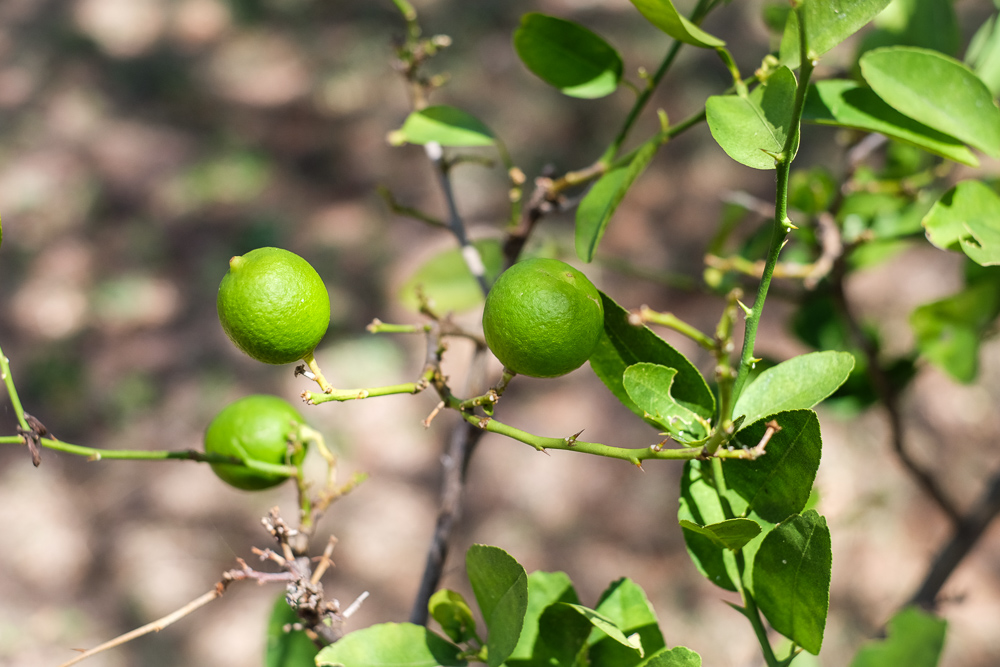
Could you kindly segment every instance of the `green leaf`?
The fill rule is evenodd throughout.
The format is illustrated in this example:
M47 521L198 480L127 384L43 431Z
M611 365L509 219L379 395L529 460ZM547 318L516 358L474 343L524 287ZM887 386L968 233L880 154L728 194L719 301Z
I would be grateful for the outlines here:
M973 283L957 294L919 307L912 312L910 322L916 335L918 351L930 361L941 368L959 382L968 383L974 380L978 371L979 348L982 338L1000 312L1000 282L993 280L984 280Z
M670 394L677 370L656 364L640 363L628 367L623 374L623 387L636 406L644 411L644 417L653 421L681 442L691 442L703 439L707 436L708 422L697 414L676 402Z
M637 653L640 658L644 655L644 650L638 635L632 635L626 636L614 621L595 610L586 607L578 604L564 603L558 603L574 609L579 614L590 622L593 628L623 646Z
M610 584L600 597L596 609L602 616L612 621L626 637L636 636L646 655L650 655L665 647L665 642L655 613L644 591L630 579L622 578ZM595 628L588 641L590 648L588 656L592 667L633 667L642 663L642 656L628 645L623 645L619 640L609 637L599 629Z
M586 650L588 636L592 629L591 622L567 603L557 602L544 609L537 621L539 630L533 637L530 654L524 659L509 658L504 665L508 667L550 667L554 665L564 665L568 667L585 664L581 660Z
M819 465L821 453L821 438L818 417L810 410L794 410L771 415L768 421L775 420L782 429L772 435L766 446L766 455L751 461L733 460L724 462L723 469L727 487L741 496L753 511L768 521L779 522L803 509L808 499ZM764 418L739 431L738 437L743 446L752 447L758 444L767 429Z
M695 46L707 48L717 48L725 45L724 41L711 35L692 23L678 12L670 0L631 0L632 4L638 9L643 16L655 26L676 40Z
M517 644L506 663L511 667L528 667L529 663L523 664L519 661L526 661L532 657L540 630L540 620L544 611L556 602L578 603L579 600L568 575L562 572L551 572L535 571L528 575L528 602L521 633ZM586 631L589 635L589 626Z
M604 331L590 359L590 366L595 373L622 403L642 418L644 411L635 404L624 388L623 376L627 367L637 363L646 362L657 364L678 370L670 392L677 403L708 420L715 411L715 399L704 378L693 364L679 352L647 327L631 325L628 321L628 312L606 295L601 293L605 316Z
M781 153L790 130L796 89L795 77L788 68L782 67L772 74L765 84L757 87L746 96L732 95L711 96L706 103L707 122L713 137L731 158L744 165L758 169L775 169L775 159L772 154Z
M295 611L286 603L285 594L281 594L275 602L268 622L265 667L311 667L319 650L302 629L285 632L285 626L299 622L299 618Z
M956 55L961 42L961 33L955 10L951 1L933 0L894 0L874 20L875 29L864 36L859 54L876 48L896 45L921 47L934 50L952 56Z
M981 266L991 266L1000 265L1000 220L994 219L976 219L966 221L965 226L970 233L970 237L961 239L961 247L967 256Z
M996 16L990 16L977 31L970 42L965 58L965 63L970 66L984 83L995 98L1000 94L1000 22L996 22Z
M814 511L810 510L800 515L792 516L766 535L755 557L753 568L754 594L759 608L775 630L789 638L814 655L820 652L828 610L832 557L830 533L824 518Z
M870 642L860 649L851 663L851 667L895 667L903 665L907 667L936 667L939 663L945 640L947 621L916 607L906 607L898 612L887 622L887 638Z
M651 139L640 146L635 156L628 166L612 170L602 176L586 194L577 209L576 219L575 240L576 251L581 260L590 263L613 215L629 189L650 163L661 143L659 139Z
M979 180L966 180L960 182L945 193L931 208L922 221L928 239L933 245L946 250L961 250L961 240L972 235L966 225L969 221L997 219L1000 215L1000 196Z
M469 270L460 249L452 248L436 255L419 267L415 273L399 289L399 300L406 307L414 311L419 311L420 303L418 296L419 291L432 300L435 308L443 312L468 310L481 305L485 297L478 282ZM500 274L503 267L503 255L500 241L493 239L474 241L473 246L477 249L486 269L487 282L492 283Z
M980 181L968 180L959 183L940 198L932 207L922 222L931 243L943 249L961 250L974 261L983 266L1000 264L1000 196Z
M786 411L812 408L836 391L846 381L854 366L854 356L848 352L825 351L797 356L761 372L757 377L739 396L733 411L734 416L746 415L744 424L749 425L768 415Z
M818 58L866 25L889 4L891 0L810 0L803 5L806 19L807 40L810 56ZM800 66L799 27L798 18L796 12L790 12L781 43L779 60L782 64L794 69Z
M468 663L459 657L462 652L460 648L422 626L406 623L384 623L349 633L335 643L322 649L317 656L315 664L320 667L462 667Z
M496 547L481 545L472 545L466 553L466 567L470 583L489 633L487 643L489 667L498 667L507 659L517 645L527 608L528 593L527 576L522 566L506 552Z
M646 662L642 663L641 667L701 667L702 663L700 655L685 647L675 647L672 649L664 651L653 656Z
M704 526L699 525L687 520L680 520L679 524L685 529L706 536L715 543L724 548L735 551L740 549L761 533L761 526L753 520L742 518L735 518Z
M862 75L876 93L893 108L937 130L953 136L993 157L1000 157L1000 111L994 103L992 95L985 85L967 66L952 58L933 51L912 47L888 47L867 52L860 60Z
M411 112L400 129L390 133L389 140L394 146L408 143L421 145L434 142L442 146L457 147L489 146L495 144L495 137L490 129L473 116L462 110L444 105L426 107L422 110Z
M681 479L678 515L689 556L696 567L709 581L723 589L736 592L738 588L734 582L739 579L731 554L715 541L699 532L685 527L685 522L701 526L722 523L727 517L712 481L711 463L699 461L687 461ZM731 514L742 514L746 502L739 499L742 505L737 508L730 507Z
M457 643L464 643L476 637L476 624L469 606L461 594L455 591L444 589L440 589L433 594L428 603L429 613L441 626L446 635L453 641Z
M964 144L954 137L927 126L901 113L887 104L872 89L852 81L833 79L818 82L810 86L802 117L803 121L817 124L852 128L882 134L890 138L916 146L934 154L971 166L979 166L978 158Z
M615 49L599 36L586 28L574 22L538 13L528 13L522 17L520 26L514 33L514 47L521 60L532 73L569 96L586 99L603 97L615 91L621 78L623 69L622 59Z

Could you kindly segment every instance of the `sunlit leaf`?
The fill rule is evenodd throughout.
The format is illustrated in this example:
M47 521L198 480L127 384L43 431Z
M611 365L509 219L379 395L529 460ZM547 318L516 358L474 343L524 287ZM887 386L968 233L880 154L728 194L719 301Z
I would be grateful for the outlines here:
M893 139L909 143L927 151L970 166L978 166L979 160L963 143L954 137L927 126L897 111L880 98L871 88L850 80L831 79L818 82L810 87L802 117L803 122L852 128L882 134Z
M760 373L739 397L733 412L734 416L744 415L747 426L768 415L785 411L812 408L836 391L846 380L854 366L854 356L848 352L824 351L797 356Z
M713 48L724 46L724 41L711 35L692 23L677 11L671 0L631 0L632 4L639 10L642 15L654 25L678 41L700 47Z
M706 103L707 121L713 137L731 158L744 165L758 169L775 169L775 155L783 151L788 135L791 130L792 110L797 85L793 73L787 68L781 68L771 75L766 84L757 87L745 97L738 95L720 95L710 97Z
M574 22L538 13L528 13L523 16L519 27L514 34L514 46L518 55L527 68L537 76L569 96L581 98L599 98L614 92L622 76L623 64L620 55L602 38L588 29Z
M862 74L874 91L886 102L898 111L932 128L953 136L993 157L1000 157L1000 111L994 103L992 95L983 82L965 65L954 59L934 51L912 47L888 47L867 52L860 60Z
M458 656L462 653L460 648L422 626L406 623L384 623L352 632L320 651L315 664L319 667L386 667L390 665L401 667L463 667L468 663Z
M828 609L832 561L830 532L825 519L812 509L800 515L792 516L766 535L756 555L753 566L754 593L760 610L775 629L814 655L819 653L822 644Z
M457 147L489 146L495 144L495 138L491 130L471 114L451 106L439 105L425 108L411 113L404 122L402 127L390 134L389 141L394 145L409 143L421 145L434 142L442 146Z
M819 57L861 29L889 4L891 0L810 0L804 4L807 41L810 57ZM790 11L780 47L780 62L793 70L800 66L799 26L797 14Z

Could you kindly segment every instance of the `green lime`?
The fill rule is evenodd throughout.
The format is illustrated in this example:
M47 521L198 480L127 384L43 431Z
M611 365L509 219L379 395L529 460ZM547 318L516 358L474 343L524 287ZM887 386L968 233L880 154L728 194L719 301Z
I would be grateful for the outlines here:
M507 269L497 280L486 299L483 321L486 342L497 358L510 370L520 374L536 377L557 377L580 367L591 355L603 330L603 306L599 292L584 274L564 262L552 259L537 258L522 261Z
M252 460L264 463L281 465L300 462L305 453L305 443L292 460L289 455L289 444L295 439L299 426L305 422L298 411L287 402L277 397L268 395L252 395L233 402L218 413L206 430L204 441L205 452L236 457L244 461ZM285 481L287 476L265 473L235 464L211 464L211 468L220 479L237 488L247 490L259 490L272 487Z
M322 279L308 262L295 254L279 248L265 247L231 259L229 270L220 285L217 300L218 315L223 328L234 344L254 359L271 364L284 364L303 359L311 354L326 332L330 319L330 299Z

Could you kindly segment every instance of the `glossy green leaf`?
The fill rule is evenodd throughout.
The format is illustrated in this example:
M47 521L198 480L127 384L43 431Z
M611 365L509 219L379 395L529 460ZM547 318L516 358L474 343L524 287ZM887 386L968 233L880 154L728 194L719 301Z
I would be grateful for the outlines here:
M560 603L574 610L590 622L594 629L631 651L637 653L640 658L644 653L641 641L637 635L626 636L614 621L597 611L578 604Z
M731 554L715 541L699 532L684 527L684 522L700 525L710 525L725 521L727 517L711 479L711 463L699 461L687 461L681 478L678 517L689 555L697 568L710 582L726 590L738 591L735 581L739 579ZM730 508L733 514L741 514L746 505L740 498L741 507Z
M1000 283L994 280L984 280L971 284L959 293L919 307L911 314L910 323L916 335L918 349L923 356L960 382L970 383L977 377L980 344L984 335L1000 312Z
M412 112L407 118L401 128L390 133L389 142L394 145L408 143L421 145L434 142L442 146L457 147L489 146L495 144L495 138L491 130L471 114L451 106L439 105Z
M965 56L965 63L971 67L987 87L995 99L1000 93L1000 24L993 15L987 19L977 31L971 40Z
M638 9L643 16L655 26L676 40L695 46L713 48L724 46L725 42L704 31L679 13L670 0L631 0L632 4Z
M445 633L451 640L457 643L464 643L476 637L476 624L470 608L462 595L458 592L447 589L440 589L433 594L428 603L429 615L438 622Z
M641 667L701 667L702 660L699 654L685 647L674 647L674 648L660 652L641 665Z
M904 665L908 667L937 667L944 645L947 628L947 621L916 607L906 607L898 612L888 621L885 639L871 641L860 649L849 667L896 667Z
M614 92L622 76L623 64L620 55L602 38L588 29L574 22L538 13L528 13L522 17L520 26L514 33L514 47L521 60L532 73L569 96L581 98L599 98Z
M481 305L485 297L478 282L469 270L460 249L452 248L436 255L422 265L417 270L401 287L398 294L401 304L414 311L419 311L420 302L417 295L421 292L432 301L434 307L442 312L467 310ZM503 267L503 255L500 241L495 239L475 241L472 245L477 249L485 267L487 282L492 283L500 274Z
M943 195L932 207L922 221L929 241L939 248L949 250L964 250L961 241L973 235L967 223L974 221L992 222L1000 220L1000 196L981 181L967 180L959 183Z
M626 637L636 637L647 657L665 647L665 642L655 613L644 591L630 579L623 578L612 583L601 595L595 610L616 625ZM590 646L588 656L591 666L635 667L643 662L643 656L629 645L623 644L617 639L609 637L599 629L595 628L588 639Z
M911 46L927 48L952 56L956 55L962 39L957 17L952 0L894 0L873 21L875 29L865 34L859 53L886 46Z
M605 316L604 331L589 361L593 371L621 402L642 418L645 412L635 404L624 388L623 376L627 367L637 363L645 362L662 365L677 370L671 390L671 394L676 402L706 419L711 417L715 410L715 399L704 378L697 369L687 358L645 326L634 326L628 322L628 312L602 292L602 298Z
M733 411L734 416L746 415L744 424L748 426L768 415L786 411L812 408L834 393L846 380L854 367L854 356L848 352L824 351L797 356L761 372L739 397Z
M961 246L967 256L981 266L991 266L1000 265L1000 219L975 219L966 221L965 226L972 236L962 239Z
M772 154L781 153L791 128L791 121L797 84L794 76L788 68L783 67L774 72L764 85L758 86L745 97L737 95L722 95L710 97L706 103L707 121L713 137L731 158L744 165L758 169L775 169L775 159Z
M721 547L735 551L740 549L761 533L761 526L753 520L742 518L735 518L704 526L699 525L687 520L680 520L680 526L685 529L705 536Z
M589 620L568 604L557 602L545 608L537 620L538 630L533 636L530 655L523 659L509 658L504 665L508 667L550 667L557 665L576 666L585 664L582 657L586 654L587 639L593 627Z
M628 367L623 374L623 385L628 395L638 408L642 409L646 418L653 421L681 442L691 442L703 439L707 436L709 425L707 420L676 402L671 395L671 387L677 373L675 369L648 363L640 363Z
M740 431L737 438L746 447L756 446L766 434L766 422L775 421L782 428L772 435L766 446L766 454L752 461L732 460L724 462L723 467L727 487L741 496L753 511L768 521L779 522L803 509L809 497L821 457L821 438L818 417L810 410L796 410L775 414L757 421Z
M281 594L273 605L267 628L267 640L264 667L311 667L319 650L303 630L285 631L285 627L300 621L298 615L286 602L285 595Z
M753 567L754 593L759 608L775 630L789 638L814 655L820 653L828 610L832 561L831 538L825 519L812 509L800 515L792 516L766 535L756 555Z
M527 608L528 596L527 576L522 566L506 552L496 547L481 545L472 545L466 553L466 565L468 577L485 623L489 632L487 642L489 667L498 667L507 659L517 645Z
M322 649L316 657L316 667L461 667L467 665L466 661L460 658L460 648L422 626L406 623L383 623L349 633L337 642Z
M832 79L818 82L810 87L803 113L803 121L817 124L852 128L882 134L890 138L905 142L954 161L972 166L978 166L979 162L975 154L956 138L927 126L901 113L886 103L870 88L849 80Z
M535 571L528 575L528 602L521 633L517 644L507 661L508 667L526 667L533 664L532 657L535 651L535 646L540 630L540 620L544 611L556 602L578 603L579 600L568 575L562 572L551 572ZM588 626L585 635L591 631Z
M811 57L819 57L862 28L885 8L891 0L809 0L804 6L807 30L807 43ZM800 66L799 27L798 17L795 12L790 12L780 47L779 61L793 70Z
M629 165L611 171L602 176L586 194L576 210L575 244L577 255L585 262L591 262L612 217L629 189L650 163L661 143L658 139L652 139L641 145Z
M994 103L992 95L985 85L967 66L952 58L933 51L912 47L888 47L867 52L860 60L862 75L876 93L893 108L932 128L953 136L993 157L1000 157L1000 111Z

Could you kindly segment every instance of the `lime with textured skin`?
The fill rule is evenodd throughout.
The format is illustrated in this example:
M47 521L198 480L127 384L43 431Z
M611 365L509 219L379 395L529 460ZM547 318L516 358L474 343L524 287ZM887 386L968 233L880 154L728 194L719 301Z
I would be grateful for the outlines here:
M252 460L265 463L281 465L300 462L305 453L305 445L296 453L295 460L289 460L289 444L305 420L292 405L280 398L268 395L252 395L233 402L220 411L207 428L204 440L205 453L232 456L244 461ZM234 487L245 490L261 490L275 486L285 481L288 476L265 473L235 464L213 464L211 468L219 478Z
M578 368L590 358L603 330L604 310L599 292L584 274L560 260L537 258L518 262L501 274L487 296L483 317L484 334L488 345L496 357L511 371L524 375L544 378L560 376Z
M217 300L219 320L228 337L244 352L255 359L270 364L283 364L301 360L311 354L326 332L330 319L330 299L322 279L308 262L295 254L279 248L265 247L231 258L229 270L220 285Z

